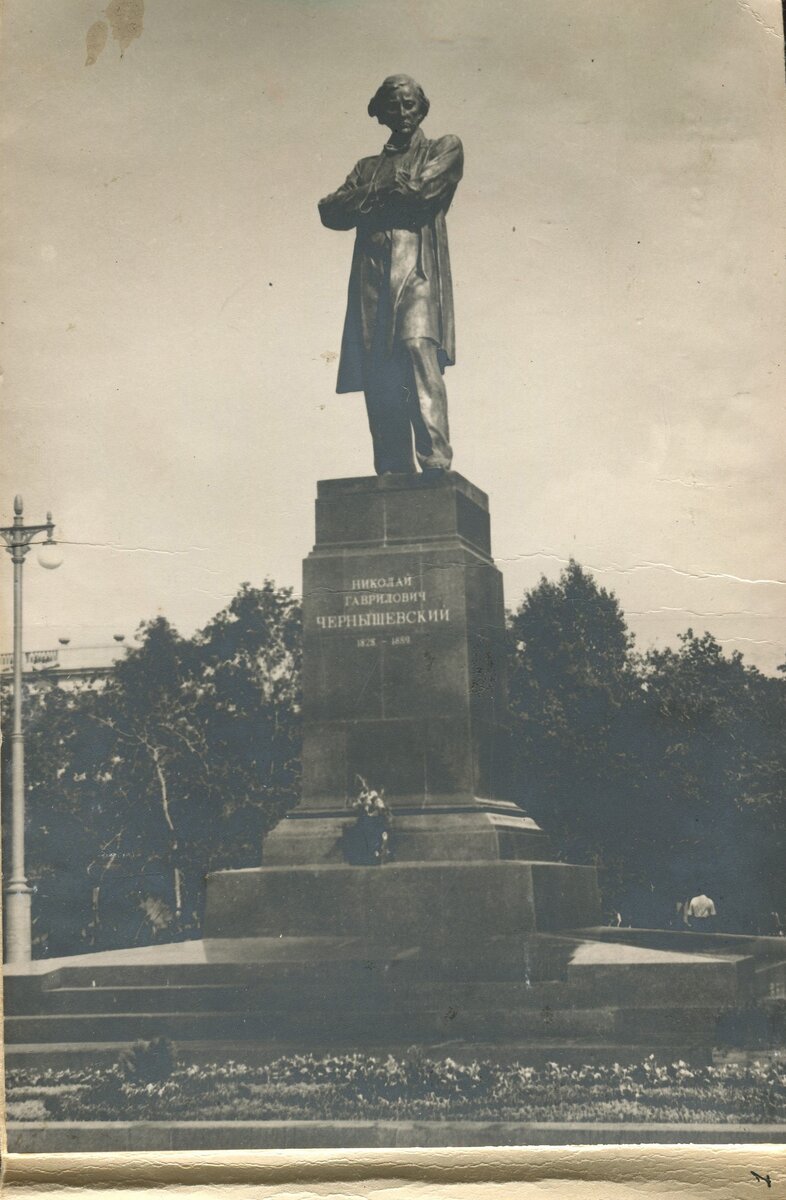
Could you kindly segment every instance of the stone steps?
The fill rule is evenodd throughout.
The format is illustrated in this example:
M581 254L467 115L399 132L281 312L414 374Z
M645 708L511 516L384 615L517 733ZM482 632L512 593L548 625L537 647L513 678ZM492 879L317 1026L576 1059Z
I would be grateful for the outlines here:
M173 1039L234 1039L275 1038L336 1040L359 1047L378 1035L381 1026L389 1037L414 1043L426 1039L467 1036L483 1037L492 1040L501 1037L558 1034L612 1036L615 1021L611 1010L572 1010L562 1013L499 1009L476 1013L447 1009L411 1012L366 1010L340 1013L298 1009L296 1013L283 1011L185 1012L177 1011L55 1014L6 1018L6 1036L9 1043L37 1041L131 1040L163 1036Z
M42 976L42 986L46 989L94 985L104 987L134 984L153 986L248 984L270 982L292 987L308 981L328 984L332 981L345 986L348 978L364 978L389 968L389 960L304 960L299 962L185 963L160 965L144 963L62 967Z
M664 956L654 961L637 959L629 948L611 952L628 955L628 961L597 961L594 945L580 946L575 939L553 939L556 945L537 955L541 972L547 956L558 975L535 974L518 964L512 965L507 977L460 975L456 965L450 970L418 954L403 958L224 963L91 963L84 959L78 965L61 967L36 975L7 975L5 982L6 1011L9 1015L47 1011L75 1011L71 1000L85 997L86 1011L119 1011L127 1000L133 1009L157 1005L165 992L180 998L172 1010L203 1009L211 995L230 1010L280 1002L307 1006L335 1001L344 1005L367 998L369 1003L447 1003L453 1006L582 1007L626 1006L703 1007L744 1001L752 982L752 959L716 959L688 956Z
M365 1013L373 1013L377 1020L392 1021L409 1015L439 1012L477 1022L499 1019L491 1014L505 1013L527 1026L540 1020L565 1026L592 1019L588 1015L617 1013L617 1024L637 1030L643 1020L653 1029L678 1018L685 1023L695 1013L697 1023L713 1018L711 995L700 1004L701 995L696 991L693 1005L672 1004L664 1007L653 997L643 997L648 1007L622 1007L612 993L600 1002L596 996L587 997L586 990L557 982L529 984L521 983L466 984L429 982L375 985L371 981L348 997L345 989L312 987L298 991L296 1006L290 989L283 985L135 985L104 987L66 987L42 990L21 1012L9 1006L8 1021L24 1017L147 1015L168 1012L186 1017L205 1014L232 1016L246 1014L259 1019L294 1020L309 1026L324 1020L327 1013L345 1012L348 1019L363 1020Z
M488 938L482 950L492 956L493 973L478 977L475 960L464 967L455 956L436 957L405 943L367 958L361 942L247 941L219 949L229 960L216 960L216 942L91 956L53 963L51 971L8 975L6 983L6 1046L11 1064L15 1046L73 1046L73 1060L90 1059L90 1048L164 1036L178 1044L204 1045L208 1056L245 1059L250 1047L268 1046L280 1054L294 1047L299 1052L367 1051L378 1044L443 1048L461 1046L479 1057L481 1046L515 1048L515 1056L548 1053L554 1061L575 1061L586 1052L599 1061L614 1061L627 1046L633 1059L652 1053L681 1056L710 1053L719 1015L745 1000L752 976L750 959L698 956L629 945L612 946L568 933L528 939Z
M488 1007L475 1009L450 1006L407 1008L284 1007L252 1010L177 1011L168 995L163 1006L147 1012L142 1010L54 1013L6 1017L6 1042L122 1041L163 1036L176 1040L249 1039L319 1039L363 1047L384 1029L386 1037L413 1043L449 1037L462 1037L492 1041L517 1037L591 1037L613 1040L645 1040L652 1045L677 1040L700 1044L713 1039L715 1023L713 1010L623 1009L607 1007L553 1009L549 1008Z
M48 990L62 987L147 985L157 986L279 983L298 993L303 986L337 986L345 990L371 977L411 981L416 984L450 980L459 984L526 984L556 981L565 977L571 952L579 943L577 939L542 937L533 946L521 940L490 938L475 962L453 956L442 957L438 952L424 952L417 946L402 951L394 948L385 953L356 953L349 957L322 957L305 955L292 959L273 958L231 962L89 962L91 955L79 956L78 965L59 966L38 975L5 975L6 994L29 995L41 988Z
M151 985L134 983L125 985L64 987L42 990L24 1006L24 1015L154 1012L165 1010L183 1012L292 1011L293 991L285 984L250 984ZM401 1007L422 1006L484 1011L490 1008L540 1009L561 1001L564 1007L566 992L564 985L490 984L378 984L372 979L352 994L352 1009L375 1007L384 1011ZM346 988L313 986L297 991L298 1011L323 1011L327 1006L347 1005ZM18 1010L9 1005L9 1017Z
M580 995L587 1004L615 1004L620 1006L691 1007L727 1006L732 1002L741 1003L753 998L754 978L752 959L703 959L698 956L690 961L609 963L572 962L567 969L567 982L574 995Z
M510 1039L492 1042L457 1039L423 1042L418 1048L427 1057L442 1059L450 1057L461 1064L481 1060L504 1064L520 1064L542 1069L547 1063L604 1065L642 1062L654 1050L649 1042L609 1043L590 1038L537 1039L529 1037L520 1041ZM317 1057L355 1053L359 1047L333 1041L309 1040L308 1046L299 1041L254 1039L241 1042L217 1040L173 1041L177 1062L183 1065L238 1062L253 1066L266 1064L285 1056L312 1054ZM83 1042L15 1044L5 1048L6 1069L57 1070L79 1070L115 1064L122 1053L133 1048L133 1041ZM682 1042L675 1038L654 1048L658 1060L666 1063L688 1058L692 1063L709 1063L713 1057L711 1048ZM405 1058L412 1045L405 1041L369 1042L361 1048L364 1054L384 1059L390 1054L399 1059Z

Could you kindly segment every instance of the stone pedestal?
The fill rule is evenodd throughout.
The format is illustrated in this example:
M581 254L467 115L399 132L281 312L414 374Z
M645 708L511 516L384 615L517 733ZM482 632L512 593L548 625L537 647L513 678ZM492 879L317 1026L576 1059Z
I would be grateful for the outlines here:
M487 945L504 938L507 954L525 951L533 935L578 928L588 921L600 918L595 868L552 862L478 862L400 863L377 867L323 866L280 868L257 868L218 872L208 877L205 937L210 938L353 938L379 953L418 949L428 962L435 958L461 962L465 971L483 958Z
M502 579L491 557L488 499L484 493L455 472L436 479L412 475L321 481L318 486L315 547L304 563L304 706L303 795L300 807L267 838L263 862L270 866L343 862L342 831L352 817L347 806L358 793L361 778L383 793L393 814L396 861L540 859L549 857L543 833L513 801L509 770L505 630Z

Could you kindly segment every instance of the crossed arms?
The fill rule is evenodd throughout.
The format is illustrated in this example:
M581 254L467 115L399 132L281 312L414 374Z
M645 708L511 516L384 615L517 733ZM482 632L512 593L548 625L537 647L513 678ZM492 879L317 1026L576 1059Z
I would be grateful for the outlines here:
M426 205L433 206L450 199L463 173L463 151L459 137L447 134L430 145L428 157L420 167L412 171L403 167L396 167L392 175L384 180L375 179L382 158L363 159L355 166L343 185L335 192L319 201L319 211L322 222L326 227L336 230L348 230L354 228L363 218L391 205L411 211Z

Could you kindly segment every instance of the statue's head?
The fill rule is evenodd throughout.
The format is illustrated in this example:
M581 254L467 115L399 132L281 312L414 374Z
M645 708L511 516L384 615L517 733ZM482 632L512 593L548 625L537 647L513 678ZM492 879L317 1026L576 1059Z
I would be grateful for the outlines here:
M377 118L380 124L386 125L395 134L411 134L427 115L430 105L421 86L413 79L406 75L392 75L385 79L369 103L368 108L369 115Z

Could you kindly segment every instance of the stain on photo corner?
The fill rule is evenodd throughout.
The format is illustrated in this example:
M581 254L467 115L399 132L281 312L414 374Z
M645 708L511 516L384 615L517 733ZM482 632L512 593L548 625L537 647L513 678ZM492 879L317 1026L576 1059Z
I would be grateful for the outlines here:
M120 58L135 39L141 36L144 16L144 0L111 0L103 11L106 21L100 17L89 27L86 37L86 66L94 65L106 46L110 29L114 40L119 43Z

